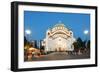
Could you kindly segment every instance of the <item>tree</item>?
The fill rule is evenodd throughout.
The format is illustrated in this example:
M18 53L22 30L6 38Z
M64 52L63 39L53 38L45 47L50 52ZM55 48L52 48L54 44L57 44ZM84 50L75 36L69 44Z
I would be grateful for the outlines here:
M84 48L86 48L86 41L87 40L83 41L82 46Z
M24 35L24 46L30 46L31 44L26 38Z
M28 42L25 36L24 37L24 44L25 46Z
M83 42L81 38L80 38L77 39L78 47L81 48L83 44Z
M37 46L37 41L35 39L34 46L35 48L39 48Z
M83 40L79 37L80 38L77 38L76 42L73 43L74 47L74 51L76 51L76 52L85 48L85 45L86 41L81 41Z
M90 48L90 40L89 39L86 46L89 50Z
M73 43L74 47L74 51L77 52L78 52L78 47L79 49L78 42L77 41Z

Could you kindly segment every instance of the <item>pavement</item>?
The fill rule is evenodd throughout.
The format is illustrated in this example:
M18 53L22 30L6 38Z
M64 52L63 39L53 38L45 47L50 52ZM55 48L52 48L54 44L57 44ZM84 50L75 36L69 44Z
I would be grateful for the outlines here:
M43 55L39 57L34 57L33 56L32 61L44 61L57 60L64 60L77 59L85 59L90 58L90 57L89 53L77 55L68 54L67 52L53 52L55 53L51 53L47 55Z

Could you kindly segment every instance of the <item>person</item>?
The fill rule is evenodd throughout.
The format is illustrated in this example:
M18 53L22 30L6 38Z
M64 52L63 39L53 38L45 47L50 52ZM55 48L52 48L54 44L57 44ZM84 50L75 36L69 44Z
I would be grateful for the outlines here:
M28 61L31 61L32 59L32 54L33 50L34 50L32 45L31 44L27 51L27 55Z

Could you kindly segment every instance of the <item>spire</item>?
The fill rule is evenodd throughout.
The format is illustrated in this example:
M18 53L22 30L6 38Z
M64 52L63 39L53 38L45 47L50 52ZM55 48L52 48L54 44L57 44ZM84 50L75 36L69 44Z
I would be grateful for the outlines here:
M62 22L60 19L58 23L61 24Z
M59 26L64 27L66 26L61 22L63 21L58 21L58 23L53 27L61 27Z

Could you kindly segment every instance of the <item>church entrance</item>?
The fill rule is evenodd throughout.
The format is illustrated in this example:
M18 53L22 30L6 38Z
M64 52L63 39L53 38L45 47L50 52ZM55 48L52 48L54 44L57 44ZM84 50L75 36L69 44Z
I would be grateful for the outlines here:
M61 52L65 51L67 46L66 47L66 43L65 39L64 39L60 37L59 36L56 40L56 51Z

